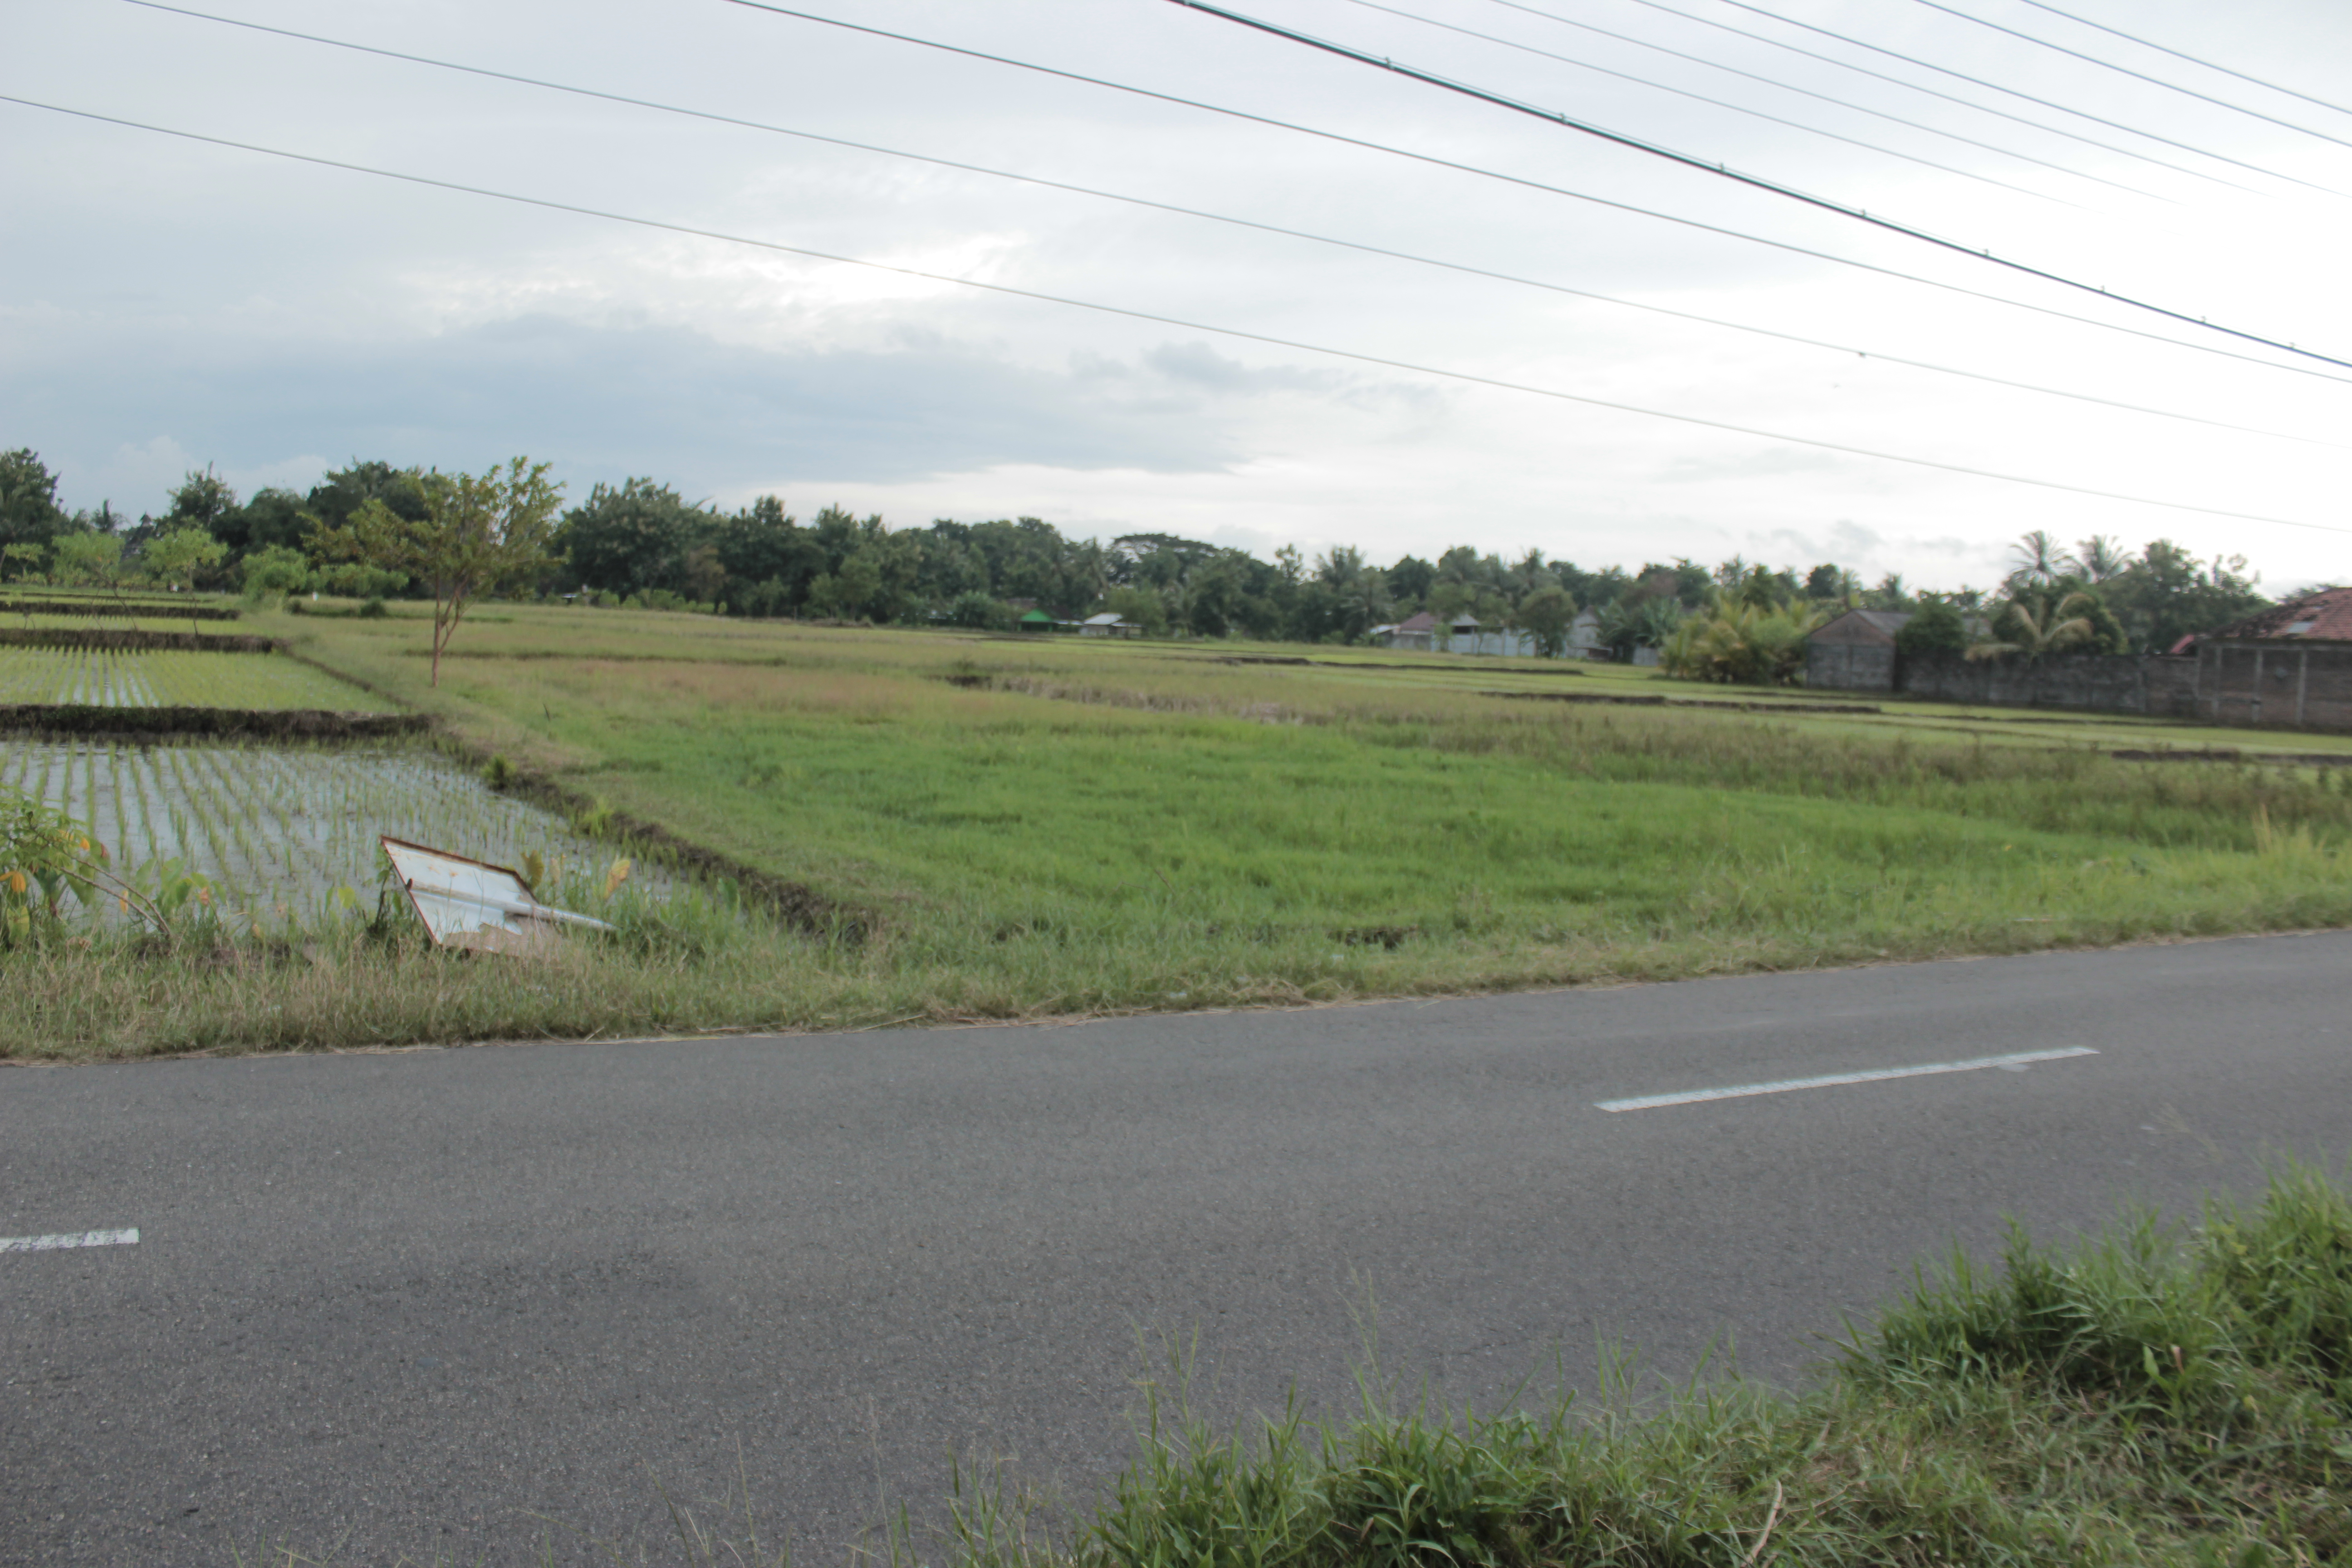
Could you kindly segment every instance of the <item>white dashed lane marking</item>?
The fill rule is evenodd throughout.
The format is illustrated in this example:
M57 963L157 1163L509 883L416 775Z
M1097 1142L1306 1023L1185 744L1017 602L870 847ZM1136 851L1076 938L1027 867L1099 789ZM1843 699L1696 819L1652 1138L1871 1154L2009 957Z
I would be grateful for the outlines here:
M31 1237L0 1237L0 1254L45 1251L73 1248L136 1245L141 1237L136 1227Z
M1966 1072L1994 1068L2022 1069L2032 1064L2100 1054L2092 1048L2078 1047L2011 1054L1960 1061L1865 1070L1796 1079L1596 1101L1596 1108L1611 1113L1924 1076Z

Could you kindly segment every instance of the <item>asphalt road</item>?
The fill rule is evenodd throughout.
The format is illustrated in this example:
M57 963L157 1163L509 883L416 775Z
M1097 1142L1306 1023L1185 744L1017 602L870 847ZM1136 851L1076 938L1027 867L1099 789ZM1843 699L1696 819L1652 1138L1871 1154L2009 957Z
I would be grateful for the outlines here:
M1217 1413L1344 1394L1369 1299L1388 1370L1454 1396L1495 1396L1562 1356L1573 1382L1615 1336L1673 1373L1728 1334L1749 1372L1798 1376L1840 1314L1884 1297L1923 1253L1991 1241L2009 1213L2046 1232L2095 1221L2126 1200L2179 1205L2216 1185L2249 1186L2264 1147L2339 1158L2352 1141L2352 935L2329 934L1473 1000L1010 1028L176 1062L0 1071L0 1238L135 1226L137 1244L0 1256L0 1563L221 1564L273 1539L344 1562L519 1560L551 1528L558 1562L586 1561L588 1537L660 1542L664 1498L716 1499L746 1479L760 1519L825 1560L889 1499L935 1500L957 1450L1004 1456L1014 1477L1083 1495L1123 1459L1138 1376L1166 1371L1160 1340L1197 1336L1196 1395ZM1600 1100L2070 1047L2097 1055L1612 1112Z

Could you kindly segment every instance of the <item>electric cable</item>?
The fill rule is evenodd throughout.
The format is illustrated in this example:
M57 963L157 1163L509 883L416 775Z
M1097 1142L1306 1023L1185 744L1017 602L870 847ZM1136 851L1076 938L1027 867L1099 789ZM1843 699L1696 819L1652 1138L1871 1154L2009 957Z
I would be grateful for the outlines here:
M2352 110L2332 102L2170 47L2062 9L2042 0L2023 0L2027 4L2051 14L2202 67L2340 113L2352 114Z
M1700 26L1706 26L1981 113L2179 174L2257 195L2255 189L2203 170L2198 170L1998 108L1712 18L1692 15L1654 0L1630 0L1633 4ZM1514 0L1489 0L1493 4L1568 26L1639 43L1626 35L1613 33ZM1683 58L1705 62L1701 57L1667 50Z
M1928 8L2105 68L2228 110L2344 147L2352 148L2352 142L2239 105L2147 74L2100 58L1957 9L1937 0L1916 0Z
M0 93L0 101L87 121L416 185L890 274L1404 372L1853 456L2105 500L2321 531L2352 534L2352 528L2138 495L1870 448L1616 401L1146 310L941 273L778 242L229 139Z
M2350 369L2352 361L2296 348L2285 342L2083 282L2053 271L2002 257L1783 184L1741 172L1535 105L1198 0L1167 0L1172 4L1280 38L1567 128L1587 135L1795 201L1938 247L2068 288L2105 298L2178 321Z
M2270 438L2347 449L2341 443L2247 426L1864 349L1413 253L1171 203L681 106L417 55L194 10L153 0L125 0L143 8L363 54L936 166L1255 231L1639 310L1670 318L2026 392Z
M1372 152L1656 220L2032 313L2283 372L2341 384L2347 378L2305 365L2291 364L2205 342L2195 342L1846 257L1433 155L1054 67L783 6L768 0L726 0L740 6L1202 111Z
M2117 130L2277 179L2341 197L2345 193L2206 149L2154 133L1958 71L1765 9L1746 0L1721 0L1734 7L1909 64Z
M1566 17L1511 0L1493 0L1496 4L1554 23L1711 68L1892 123L2077 177L2116 186L2139 195L2165 200L2152 193L1995 144L1844 100L1779 79L1579 20ZM1489 36L1401 11L1370 0L1349 0L1355 4L1484 38ZM2158 166L2207 180L2214 177L2137 153L2125 153ZM1546 56L1549 52L1513 41L1496 38L1490 40ZM2124 152L2087 139L2076 138L2106 151ZM2007 115L2023 124L2042 129L2038 122ZM1955 98L1952 101L1972 108L1978 107Z
M1859 148L2042 200L2060 200L2049 195L1822 128L1645 79L1593 63L1380 4L1378 0L1348 0L1351 4L1419 24L1519 51L1820 136ZM2095 176L2081 175L2146 197L2153 194Z

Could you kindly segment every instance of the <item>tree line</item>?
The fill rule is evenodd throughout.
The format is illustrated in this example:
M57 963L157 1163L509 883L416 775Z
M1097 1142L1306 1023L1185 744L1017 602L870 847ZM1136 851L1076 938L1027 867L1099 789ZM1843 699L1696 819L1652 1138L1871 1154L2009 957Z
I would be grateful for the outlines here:
M1990 590L1911 591L1896 574L1871 585L1833 562L1798 571L1734 559L1708 567L1685 558L1588 569L1531 549L1513 560L1462 545L1377 565L1347 545L1311 557L1288 545L1269 559L1162 532L1074 541L1036 517L900 528L830 507L803 523L773 495L726 510L648 478L629 478L558 510L562 486L545 486L548 529L500 592L734 616L1010 627L1030 607L1069 620L1108 610L1155 634L1344 645L1420 612L1527 631L1546 653L1562 653L1580 611L1594 612L1598 642L1621 658L1747 614L1808 621L1851 607L1932 612L1914 637L2033 648L2076 646L2157 652L2265 605L2242 557L2204 560L2161 538L2134 552L2102 536L2066 550L2045 534L2026 535L2018 569ZM436 595L415 563L362 546L352 531L363 515L423 527L464 477L371 459L330 471L306 491L270 487L243 498L209 468L188 473L160 512L131 521L107 507L68 514L57 500L57 480L34 451L0 452L0 573L67 584L143 581L263 595L319 591L362 598Z

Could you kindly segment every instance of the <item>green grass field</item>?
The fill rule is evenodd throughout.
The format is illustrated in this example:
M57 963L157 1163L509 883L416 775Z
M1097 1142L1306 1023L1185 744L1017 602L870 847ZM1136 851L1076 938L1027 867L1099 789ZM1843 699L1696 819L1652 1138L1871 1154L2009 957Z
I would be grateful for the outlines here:
M1279 1004L1677 976L2340 924L2352 918L2352 774L2315 764L2116 762L2108 751L2231 747L2324 759L2352 752L2352 739L2207 730L2162 721L1858 702L1690 686L1618 668L1216 644L1125 644L754 624L663 614L488 605L468 621L429 689L425 621L413 606L379 620L262 615L249 629L291 639L300 656L432 715L476 763L500 755L571 802L656 826L759 874L803 884L841 914L815 935L749 922L677 945L577 952L526 984L507 965L432 966L430 1005L362 992L380 954L282 974L227 966L205 974L205 1005L163 1017L140 999L138 974L83 986L66 954L43 1003L0 1029L9 1049L89 1052L523 1035L1031 1017L1104 1010ZM1527 700L1509 693L1673 698L1664 708Z

